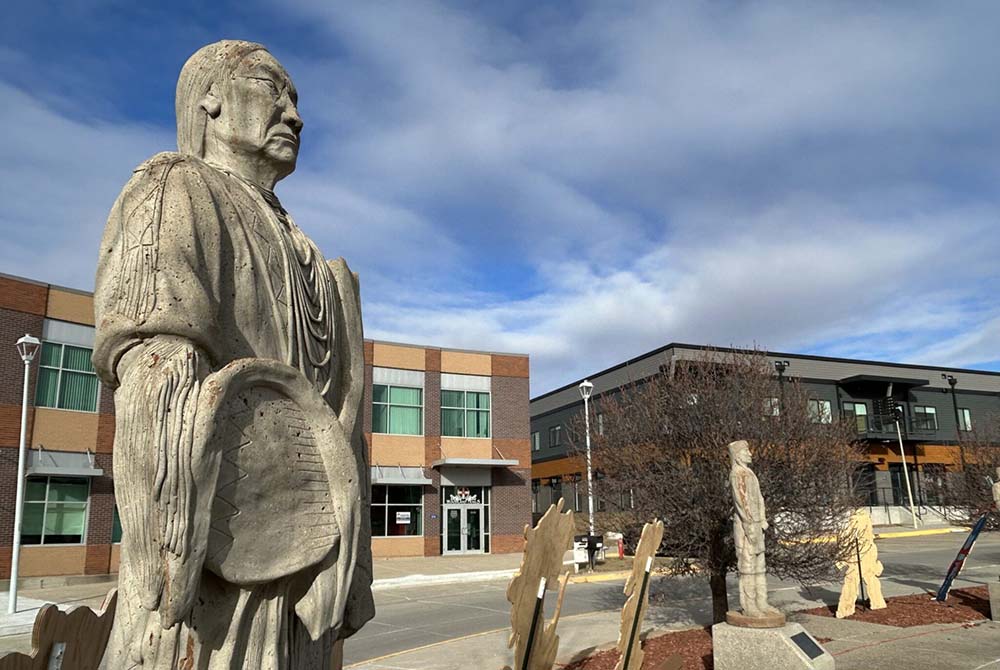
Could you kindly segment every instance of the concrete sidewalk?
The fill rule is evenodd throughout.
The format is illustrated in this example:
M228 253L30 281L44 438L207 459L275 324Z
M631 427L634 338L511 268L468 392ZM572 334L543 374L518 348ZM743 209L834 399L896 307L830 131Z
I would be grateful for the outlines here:
M835 657L838 670L866 670L907 666L907 670L976 670L1000 667L1000 623L986 621L969 624L940 624L903 628L804 614L791 614L789 620L798 622L816 637L829 640L822 645ZM506 647L508 630L502 629L431 644L404 652L346 666L344 670L453 670L457 667L499 668L513 665L513 652ZM613 648L619 631L620 614L617 610L563 617L559 623L560 649L557 659L557 668L601 650ZM646 628L643 639L693 627L679 626L674 628Z

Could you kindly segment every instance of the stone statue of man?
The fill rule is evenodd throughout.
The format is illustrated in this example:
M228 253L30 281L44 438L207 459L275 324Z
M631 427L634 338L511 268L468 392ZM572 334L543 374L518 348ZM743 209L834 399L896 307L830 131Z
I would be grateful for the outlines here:
M742 440L730 443L728 447L732 463L730 481L735 507L733 526L734 540L738 562L740 605L744 616L754 618L773 616L780 616L780 612L768 605L765 555L764 532L768 527L765 514L765 507L758 479L749 466L752 461L748 443Z
M97 332L93 361L103 381L115 390L116 422L114 469L117 501L123 528L118 610L106 660L109 668L299 669L330 668L334 643L357 630L374 615L367 505L368 473L358 418L363 395L363 342L358 282L342 259L328 262L283 207L272 188L295 169L303 123L297 111L297 92L285 70L261 44L222 40L198 50L183 66L176 89L178 152L159 153L137 167L112 208L100 250L95 297Z
M997 474L997 478L994 482L991 487L992 496L994 500L994 503L997 509L1000 510L1000 467L997 467L996 470Z

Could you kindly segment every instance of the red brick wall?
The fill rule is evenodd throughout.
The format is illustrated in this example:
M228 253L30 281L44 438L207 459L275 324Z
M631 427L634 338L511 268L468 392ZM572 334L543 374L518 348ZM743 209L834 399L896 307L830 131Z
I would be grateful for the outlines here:
M0 277L0 308L40 316L44 316L47 307L48 291L49 286L20 281L12 278ZM30 334L40 337L40 329Z
M6 572L0 571L0 578L9 578L10 548L12 544L16 495L18 451L16 447L0 448L0 547L7 547Z
M24 367L23 362L13 344L26 333L41 339L44 318L40 315L0 308L0 382L0 405L15 405L19 408L22 401ZM29 404L33 404L39 358L37 354L30 367ZM42 307L44 312L44 302Z
M503 535L493 535L491 541L491 553L497 554L506 553L517 553L523 551L525 542L522 534L507 534Z
M493 424L493 439L529 439L530 427L529 394L529 382L527 378L505 377L494 376L492 380Z
M97 574L108 574L110 570L111 546L107 544L102 545L87 545L86 552L84 570L84 574L90 575Z
M440 475L438 470L428 469L433 485L424 487L424 556L436 556L441 554L440 536L441 532L441 522Z
M494 354L492 357L492 373L494 376L515 377L528 379L529 375L529 359L525 356L514 356L498 355Z
M530 465L525 468L512 469L508 468L493 468L492 480L493 484L491 502L492 532L495 537L522 533L525 524L531 521L530 478Z

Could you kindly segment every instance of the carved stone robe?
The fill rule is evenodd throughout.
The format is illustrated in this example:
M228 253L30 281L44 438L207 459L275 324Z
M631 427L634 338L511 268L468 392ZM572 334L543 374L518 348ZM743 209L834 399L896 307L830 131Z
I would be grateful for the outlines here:
M357 281L342 259L328 263L270 193L261 191L239 177L190 156L162 152L139 166L113 206L102 243L95 296L97 332L93 361L102 380L116 390L115 488L123 527L119 606L107 660L110 668L328 668L332 642L353 632L373 616L370 545L366 501L368 472L360 431L362 336ZM323 443L339 449L339 461L323 453Z

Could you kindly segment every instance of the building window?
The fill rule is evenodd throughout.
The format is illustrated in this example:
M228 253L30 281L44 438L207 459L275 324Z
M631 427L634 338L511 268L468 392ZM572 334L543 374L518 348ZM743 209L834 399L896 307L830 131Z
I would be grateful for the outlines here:
M540 485L540 479L532 479L531 484L531 494L532 513L538 513L539 502L538 497Z
M26 545L53 544L83 544L84 540L89 496L90 479L63 477L29 477L26 483L21 535L21 542Z
M958 408L958 414L959 430L965 432L972 432L971 410L967 408Z
M540 433L536 431L531 433L531 443L533 451L539 451L541 447L540 442Z
M586 511L585 494L585 488L583 485L583 479L581 473L576 473L570 476L573 483L574 495L573 506L575 512L581 512Z
M554 426L549 428L549 447L556 447L561 445L562 426Z
M774 397L764 398L764 416L780 416L780 402L778 398Z
M112 537L111 539L112 543L120 543L122 536L122 529L120 517L117 506L116 504L113 511L113 518Z
M604 417L603 413L598 412L596 415L597 435L604 435Z
M490 392L441 390L441 435L455 437L490 438Z
M407 435L421 435L423 431L423 389L419 388L373 384L372 431L376 433Z
M930 431L937 430L938 427L935 407L927 406L914 406L913 411L913 420L914 428L918 430L926 430Z
M92 349L43 341L42 346L35 401L37 406L64 409L94 412L97 410L98 380L91 361Z
M371 517L372 537L407 536L422 536L422 500L423 490L421 486L392 485L372 485Z
M807 406L810 419L813 423L828 424L832 423L832 413L831 402L827 400L810 399Z
M867 432L868 426L867 407L865 403L859 402L852 402L848 401L843 403L843 408L844 416L846 420L854 422L857 432L862 433Z
M562 477L557 476L550 478L549 482L551 489L551 498L554 504L562 497Z

